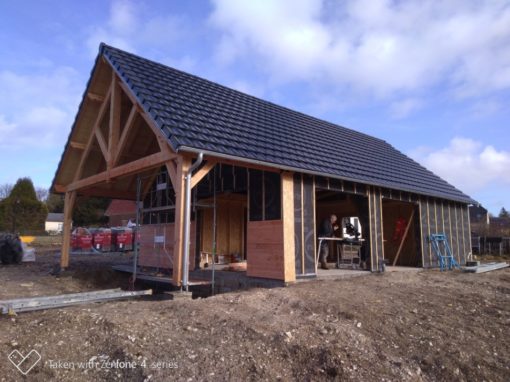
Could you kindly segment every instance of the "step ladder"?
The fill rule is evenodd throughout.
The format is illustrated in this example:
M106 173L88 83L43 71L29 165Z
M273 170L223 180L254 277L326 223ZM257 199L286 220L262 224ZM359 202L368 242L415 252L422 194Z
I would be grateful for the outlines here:
M447 270L451 270L454 268L461 268L457 262L454 258L451 252L448 242L447 236L444 234L432 234L428 237L436 256L439 260L440 270L442 271Z

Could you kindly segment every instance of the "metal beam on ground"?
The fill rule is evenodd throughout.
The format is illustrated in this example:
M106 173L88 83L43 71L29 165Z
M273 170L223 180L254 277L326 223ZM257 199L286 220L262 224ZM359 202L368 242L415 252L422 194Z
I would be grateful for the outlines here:
M41 310L70 306L87 303L109 301L141 296L146 295L152 295L152 290L134 291L123 291L119 289L111 289L107 290L51 296L33 297L0 301L0 306L2 314L15 314L21 312Z

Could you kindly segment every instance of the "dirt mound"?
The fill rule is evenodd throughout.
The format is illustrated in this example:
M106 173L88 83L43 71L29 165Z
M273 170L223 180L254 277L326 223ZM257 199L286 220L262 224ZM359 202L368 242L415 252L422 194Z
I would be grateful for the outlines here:
M24 354L34 348L43 358L30 373L30 380L114 381L223 380L265 380L460 381L488 380L507 381L510 374L510 269L477 275L454 272L388 273L382 276L365 276L340 280L316 281L267 290L257 289L192 300L136 300L87 305L21 314L17 318L0 318L0 354L8 355L15 349ZM74 277L56 279L46 274L33 273L21 272L11 279L5 271L11 267L0 268L2 287L9 291L21 282L34 284L27 292L83 289L89 277L98 279L97 286L111 277L107 270L96 274L79 271ZM19 380L21 375L6 358L0 356L0 381ZM79 267L99 270L100 266L88 263L85 257Z

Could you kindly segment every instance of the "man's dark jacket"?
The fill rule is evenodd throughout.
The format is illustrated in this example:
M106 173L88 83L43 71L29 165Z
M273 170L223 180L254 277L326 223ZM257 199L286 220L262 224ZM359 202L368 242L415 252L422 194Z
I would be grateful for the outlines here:
M330 219L324 219L321 224L319 228L319 234L318 232L319 237L333 237L334 235L334 230L332 225Z

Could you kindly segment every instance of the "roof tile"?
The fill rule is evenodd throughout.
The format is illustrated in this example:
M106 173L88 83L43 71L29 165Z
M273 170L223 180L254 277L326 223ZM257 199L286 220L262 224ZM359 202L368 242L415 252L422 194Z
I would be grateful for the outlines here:
M402 153L383 140L297 112L137 56L102 44L102 52L135 95L148 113L168 137L175 150L185 146L198 150L206 150L221 154L241 157L305 171L406 191L470 203L474 202L471 198Z

